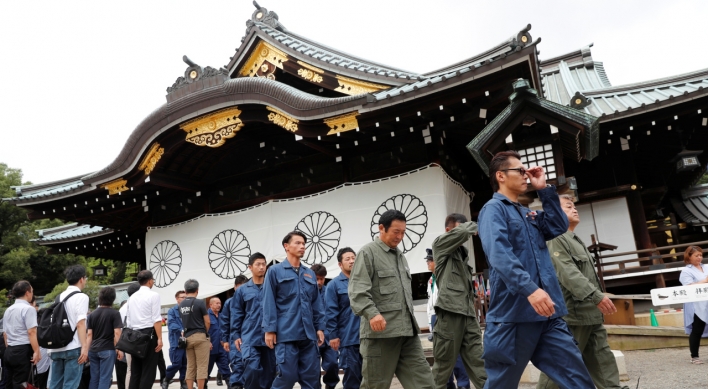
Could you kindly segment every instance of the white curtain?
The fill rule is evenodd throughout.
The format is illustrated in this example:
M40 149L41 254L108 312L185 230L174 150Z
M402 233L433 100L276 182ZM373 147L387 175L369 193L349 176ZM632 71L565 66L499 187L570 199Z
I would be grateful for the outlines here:
M373 181L350 183L316 194L290 199L269 201L253 207L229 213L207 214L192 220L174 225L149 228L146 238L147 265L156 279L155 289L161 296L163 305L173 304L175 292L183 288L184 282L192 277L200 282L200 297L207 297L232 288L234 278L240 274L250 275L247 269L248 255L260 251L269 260L284 260L285 255L281 242L286 233L296 229L302 231L308 236L307 249L303 261L309 266L316 263L325 264L330 279L340 273L335 253L342 247L351 247L356 251L365 244L371 242L378 231L378 217L388 209L399 209L407 215L407 234L399 247L404 250L413 274L426 272L425 249L431 247L432 241L444 231L444 218L453 211L470 216L469 204L472 198L459 184L449 178L442 168L434 164L408 173Z

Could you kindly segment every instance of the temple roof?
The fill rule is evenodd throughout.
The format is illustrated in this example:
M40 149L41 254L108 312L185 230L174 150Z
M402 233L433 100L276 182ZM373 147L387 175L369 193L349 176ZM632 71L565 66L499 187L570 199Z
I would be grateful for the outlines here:
M82 240L93 237L112 234L114 230L98 226L82 225L78 223L71 223L63 226L46 229L37 230L40 237L37 239L32 240L41 245L68 242L76 240Z
M681 192L681 198L671 198L671 204L682 220L693 226L703 226L708 225L708 185L698 185Z
M619 86L611 86L602 62L594 61L591 54L592 44L579 50L557 57L541 61L541 74L543 86L543 93L545 98L560 104L582 109L587 113L600 118L604 122L662 108L691 98L708 95L708 69L700 70L670 77Z

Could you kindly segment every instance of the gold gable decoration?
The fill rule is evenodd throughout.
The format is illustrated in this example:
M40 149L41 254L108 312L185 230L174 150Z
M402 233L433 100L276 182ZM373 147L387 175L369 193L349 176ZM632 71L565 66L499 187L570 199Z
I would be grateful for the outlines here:
M288 58L287 54L268 43L263 41L260 41L238 73L242 76L249 77L265 77L274 80L275 78L274 72L276 68L283 69L283 62L287 62Z
M324 74L324 70L318 68L301 61L296 62L303 67L297 70L298 75L307 80L314 83L321 83L323 80L322 74Z
M180 125L180 128L187 133L185 140L198 146L206 146L215 148L223 145L228 138L233 138L236 134L244 125L242 121L237 117L242 113L237 107L231 107L214 112L197 118Z
M161 158L165 151L163 147L160 147L160 143L154 143L151 147L143 160L139 166L139 170L144 171L145 174L148 175L153 171L157 163Z
M108 190L109 195L119 194L122 192L131 190L127 186L127 180L121 178L101 185L101 188Z
M268 114L268 120L281 127L289 131L294 132L298 131L298 125L299 121L274 108L268 106L266 108L272 112Z
M359 115L358 110L350 113L330 118L324 119L324 123L331 129L326 135L331 135L343 132L354 130L358 128L358 122L356 118Z
M383 85L362 81L338 75L336 75L337 80L340 85L334 90L348 95L357 95L369 93L374 93L391 87Z

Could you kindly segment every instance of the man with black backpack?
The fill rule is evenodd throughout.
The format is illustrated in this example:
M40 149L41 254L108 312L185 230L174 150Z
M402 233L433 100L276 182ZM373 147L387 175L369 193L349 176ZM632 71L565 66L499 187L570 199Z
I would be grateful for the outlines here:
M84 363L88 361L88 348L86 322L89 304L89 297L82 292L88 280L85 268L81 265L73 265L65 270L65 276L69 285L66 290L59 295L52 308L52 320L49 328L45 327L46 321L43 314L39 327L40 345L48 349L52 360L51 375L51 381L52 387L67 389L74 389L78 388L82 375ZM56 347L58 342L65 343L68 331L72 333L70 340L62 347ZM47 343L48 333L56 335Z

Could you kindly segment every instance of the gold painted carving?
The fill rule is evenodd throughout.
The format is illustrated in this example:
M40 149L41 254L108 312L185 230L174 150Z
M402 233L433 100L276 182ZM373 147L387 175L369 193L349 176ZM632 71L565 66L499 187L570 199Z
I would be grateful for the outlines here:
M118 194L122 192L131 190L127 186L127 180L121 178L102 185L100 186L108 191L110 195Z
M294 132L298 131L298 125L299 121L297 119L293 118L274 108L267 106L266 108L272 112L268 116L269 121L270 121L279 126L280 126L289 131Z
M160 147L159 143L154 143L151 147L143 160L139 166L139 170L144 171L146 175L149 175L153 170L160 159L164 153L164 148Z
M372 93L380 91L389 88L389 86L382 85L358 80L345 77L344 76L336 75L339 85L335 90L348 95L358 95L368 93Z
M320 83L323 81L323 77L320 75L324 73L324 70L321 69L301 61L296 62L304 68L298 69L298 75L307 80L314 83Z
M266 77L271 79L275 79L273 73L276 67L282 69L283 69L283 63L288 60L287 54L268 43L263 41L260 41L238 73L242 76L251 77ZM272 71L268 72L270 68L268 64L272 65Z
M326 135L331 135L343 132L354 130L358 127L358 122L355 116L359 115L358 110L350 113L330 118L324 119L324 123L331 129Z
M228 139L234 137L244 124L238 117L241 112L237 107L232 107L208 114L189 121L179 126L181 129L187 132L186 141L199 146L218 147L222 146Z

